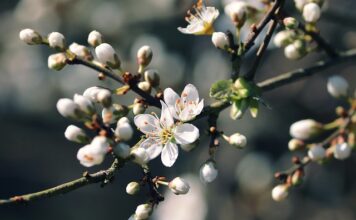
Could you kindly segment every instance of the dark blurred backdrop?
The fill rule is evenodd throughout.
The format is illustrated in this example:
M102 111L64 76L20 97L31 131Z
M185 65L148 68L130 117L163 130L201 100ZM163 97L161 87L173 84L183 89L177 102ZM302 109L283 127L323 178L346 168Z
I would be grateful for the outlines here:
M56 100L62 97L72 97L74 93L82 93L85 88L99 84L94 72L82 66L69 66L59 73L47 69L47 56L52 52L48 48L26 45L18 39L18 33L23 28L30 27L42 33L58 31L64 34L69 42L86 43L87 34L92 30L98 30L104 35L106 40L117 48L126 69L134 70L136 50L141 46L148 44L153 48L154 56L151 67L158 69L161 75L162 87L171 87L180 92L188 81L197 86L208 104L213 101L207 96L210 85L216 80L228 77L230 71L229 58L213 47L209 37L198 37L180 34L176 27L185 25L184 18L185 12L193 2L189 0L118 0L114 1L84 0L1 0L0 5L0 122L0 198L37 191L77 178L86 170L76 159L76 152L80 146L66 141L63 134L66 127L72 122L59 116L55 107ZM326 78L333 74L343 74L354 88L356 61L344 65L339 65L309 78L264 94L265 100L272 106L271 110L262 107L259 118L253 119L247 115L242 120L230 121L227 111L222 114L219 122L227 133L240 132L248 137L248 145L245 150L237 150L223 143L217 154L219 177L213 184L203 185L197 179L200 165L208 158L208 140L204 135L198 148L190 153L181 151L177 162L173 168L163 168L159 159L152 162L154 175L165 175L169 177L184 176L191 181L192 191L188 196L178 197L167 191L166 200L153 217L158 220L214 220L218 219L265 220L297 219L324 220L334 219L351 220L356 218L355 156L345 161L334 161L324 166L314 164L307 168L306 182L302 187L292 191L290 197L282 203L275 203L269 195L274 183L273 172L290 167L290 158L292 154L288 152L289 126L294 121L305 118L313 118L322 122L328 122L334 118L334 109L339 103L329 96L326 90ZM140 178L140 171L137 166L130 165L119 171L113 183L102 189L97 185L88 186L62 196L11 207L0 207L0 219L8 220L117 219L127 219L134 212L136 205L145 201L143 196L133 197L124 193L127 182ZM356 2L352 0L329 0L326 5L319 25L322 35L339 50L356 47L356 17L353 12ZM299 61L289 61L283 55L283 50L271 46L258 71L257 80L262 80L289 70L310 65L325 55L314 53ZM210 0L209 3L219 7L221 15L216 24L216 30L224 31L232 27L229 20L223 13L223 6L227 1ZM109 157L105 164L89 169L91 173L104 168L110 163ZM296 14L292 1L288 1L287 8L291 14ZM197 121L198 127L206 127L206 120ZM251 60L244 62L243 70L248 70ZM107 79L106 86L114 87L115 83ZM128 99L119 98L119 102L128 103Z

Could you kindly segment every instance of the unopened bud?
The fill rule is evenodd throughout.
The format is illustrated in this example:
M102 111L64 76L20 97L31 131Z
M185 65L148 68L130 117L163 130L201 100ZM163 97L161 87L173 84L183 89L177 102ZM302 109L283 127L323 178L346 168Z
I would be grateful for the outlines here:
M19 38L24 42L29 45L33 45L40 44L42 43L42 39L41 35L32 29L22 29L19 34Z
M218 169L217 171L215 162L211 161L208 161L202 165L200 169L200 177L203 182L209 183L215 180L218 174Z
M56 105L58 111L62 116L67 118L78 119L80 116L80 109L79 105L74 102L73 100L66 98L62 98L60 99L59 99Z
M63 51L65 48L65 39L64 35L58 32L53 32L48 35L48 42L50 47L55 49Z
M320 145L315 145L313 146L309 149L308 154L309 158L313 161L320 161L320 160L325 158L326 154L326 150Z
M101 44L103 43L103 39L102 34L95 30L89 33L87 41L89 45L93 46L91 47L96 47Z
M124 143L120 142L122 143L117 144L114 148L113 150L116 155L123 159L125 159L129 157L130 155L130 150L131 150L129 145L125 143Z
M302 149L305 147L305 143L301 140L293 138L294 139L291 139L288 143L288 147L290 151L294 151Z
M174 194L178 195L187 194L189 191L190 187L188 183L183 179L179 177L175 177L170 183L169 181L168 187L172 190Z
M126 189L127 194L132 195L134 195L138 193L140 189L140 184L137 182L129 182L131 183L127 184Z
M88 48L82 45L76 43L72 43L69 47L69 49L72 53L81 58L87 59L90 60L93 58L91 53Z
M145 45L140 48L137 53L137 62L141 68L148 66L152 59L153 53L152 54L152 50L149 46ZM138 71L141 72L143 71Z
M305 57L306 52L304 43L300 40L297 40L285 47L284 52L285 55L288 59L295 60L302 58L304 55Z
M303 11L303 17L306 22L310 22L313 23L318 21L321 15L321 10L319 5L315 3L312 2L305 5L304 4Z
M119 121L115 130L115 134L119 139L123 141L127 141L131 139L133 135L133 130L130 124L128 123L123 123Z
M109 107L112 103L112 99L111 95L112 95L110 91L106 89L100 89L102 90L98 91L97 96L96 94L97 101L103 105L105 107Z
M333 97L338 98L347 96L349 85L347 81L343 77L335 75L336 76L333 76L329 77L327 84L327 89L328 91Z
M152 205L150 204L142 204L138 206L137 207L135 213L135 219L138 220L144 220L148 219L152 212Z
M296 138L302 140L308 140L313 138L322 132L322 124L319 123L312 119L305 119L296 122L291 125L290 130L290 135L294 138Z
M334 153L334 157L339 160L344 160L350 157L352 150L352 149L349 145L348 143L344 142L345 143L338 144L335 146Z
M133 161L138 164L143 165L147 164L149 162L150 158L149 154L147 152L144 148L139 147L137 148L136 148L131 151L131 155L135 156Z
M216 48L223 49L223 50L228 48L229 46L229 41L228 37L225 33L221 32L214 32L212 35L212 42Z
M95 107L93 102L88 98L84 96L77 94L75 94L73 99L76 104L78 104L81 110L89 115L93 115L95 112Z
M288 194L288 189L290 188L286 185L283 184L279 185L278 185L273 188L272 192L272 196L273 200L277 201L278 202L282 201L287 198Z
M146 81L143 81L138 83L138 88L139 88L145 92L147 93L151 93L151 87L150 83Z
M89 142L89 138L88 137L82 129L74 125L69 125L66 129L64 134L67 140L68 139L70 141L82 144L86 144Z
M58 54L53 54L48 57L48 68L59 71L60 70L66 65L67 58L65 54L66 53L56 53Z
M245 147L247 143L247 138L243 135L239 133L236 133L230 136L229 137L224 135L225 136L223 136L226 141L229 141L227 142L237 148L241 148L240 149Z
M119 69L121 65L121 62L117 54L114 49L110 44L106 43L103 43L101 44L95 48L95 52L97 57L100 62L114 69Z
M132 110L134 115L143 114L145 112L146 108L144 104L140 103L136 103L133 105L133 109Z
M146 70L144 74L144 77L145 81L149 82L152 87L155 87L159 85L160 83L160 78L158 74L157 70L152 70L153 69L149 70Z
M244 25L248 15L249 10L249 6L246 2L240 1L234 1L225 6L225 12L230 18L235 25L236 27L240 28Z
M295 32L290 30L283 30L279 32L274 36L274 41L273 39L274 44L278 47L284 47L292 43L296 36Z

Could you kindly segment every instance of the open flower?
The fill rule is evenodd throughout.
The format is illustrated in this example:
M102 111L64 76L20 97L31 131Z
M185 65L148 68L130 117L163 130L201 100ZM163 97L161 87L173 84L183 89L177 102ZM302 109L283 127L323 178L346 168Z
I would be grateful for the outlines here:
M149 155L150 160L156 158L160 153L161 155L162 162L166 167L171 167L175 162L178 156L178 148L177 144L188 144L192 143L198 139L199 135L199 131L194 125L186 123L176 125L170 111L165 103L161 101L162 107L161 117L159 118L156 116L149 114L140 114L135 117L134 121L138 129L146 135L148 138L139 145L146 150Z
M186 28L178 27L179 31L185 34L204 35L210 35L214 32L213 23L219 15L219 11L214 7L207 7L204 5L202 0L199 0L196 6L193 6L193 7L195 14L188 10L186 20L189 24Z
M173 117L181 121L188 121L193 119L198 115L200 114L204 106L204 100L199 101L199 95L197 90L195 86L191 84L188 84L184 89L180 97L179 96L179 95L170 88L165 89L164 92L164 100L167 105Z

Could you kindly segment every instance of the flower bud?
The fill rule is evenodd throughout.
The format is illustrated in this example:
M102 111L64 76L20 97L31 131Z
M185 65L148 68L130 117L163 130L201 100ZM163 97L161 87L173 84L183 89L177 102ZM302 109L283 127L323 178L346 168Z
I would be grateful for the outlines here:
M74 54L79 57L84 59L88 59L91 60L93 58L91 53L88 48L82 45L76 43L72 43L69 47L69 50Z
M127 194L132 195L134 195L138 193L140 189L140 184L137 182L131 182L127 184L126 189Z
M130 124L130 120L126 117L123 117L119 119L117 123L119 125L128 123L129 124Z
M290 44L289 45L285 47L284 52L285 55L288 59L295 60L302 58L305 54L305 50L304 45L301 41L295 41L294 43Z
M115 154L121 158L124 159L128 158L130 155L130 150L131 150L129 145L125 143L122 143L122 142L118 144L114 147L114 150L113 148Z
M137 86L142 90L147 93L151 93L151 87L150 83L146 81L141 81L143 82L139 82Z
M110 147L109 140L109 139L103 136L98 136L94 137L94 138L91 143L92 146L95 147L101 151L101 152L106 153L107 153Z
M283 19L283 23L286 28L289 29L293 30L298 28L299 24L299 23L295 18L291 17L287 17Z
M93 102L88 98L84 96L77 94L75 94L73 99L75 103L79 105L80 109L84 112L89 115L93 115L95 112L95 107Z
M89 138L82 129L74 125L69 125L66 129L64 134L67 140L68 139L70 141L82 144L84 144L88 143L89 139Z
M131 155L135 156L133 161L138 164L143 165L148 163L150 159L149 155L144 148L139 147L137 148L136 148L131 151Z
M40 44L42 43L42 39L41 35L32 29L24 29L20 31L19 36L20 40L21 40L27 44L29 45L33 45Z
M59 71L60 70L66 65L67 58L65 54L66 53L55 53L57 54L53 54L48 57L48 68L51 69Z
M329 78L327 84L327 89L330 95L331 95L336 98L343 97L347 96L347 94L349 86L348 82L342 77L340 76L335 76L337 75L330 77Z
M96 97L97 101L103 105L105 107L109 107L112 103L111 91L110 91L106 89L101 89L96 95Z
M272 192L272 196L273 200L277 201L278 202L282 201L287 198L288 194L288 189L290 188L286 185L283 184L279 185L278 185L273 188Z
M100 62L114 69L118 69L120 68L121 62L113 47L109 44L105 43L103 43L101 44L95 48L95 52L97 57Z
M126 115L127 115L128 111L129 111L127 107L122 105L116 104L114 104L108 108L104 108L102 112L102 116L104 123L109 124L115 123L116 122L121 118Z
M152 50L149 46L145 45L140 48L137 53L137 63L141 66L146 67L151 62L152 58L153 55Z
M288 147L290 151L295 151L301 149L305 147L305 143L302 141L298 139L293 138L293 139L290 140L288 144Z
M301 11L303 10L304 5L308 3L308 0L294 0L295 5L298 10Z
M61 51L65 49L65 39L64 35L58 32L53 32L48 35L48 42L50 47Z
M274 44L278 47L284 47L288 45L292 42L295 37L295 33L293 31L289 30L285 30L278 32L274 37Z
M87 167L91 167L102 163L105 157L105 153L102 152L102 150L90 144L89 144L79 149L79 150L77 154L77 158L83 166Z
M145 81L149 82L152 87L155 87L159 85L160 83L160 78L158 74L157 70L152 70L153 69L149 70L146 70L144 74L144 77Z
M202 165L200 169L200 177L203 182L209 183L215 180L218 174L218 169L217 171L215 162L211 161L208 161Z
M102 35L98 31L94 30L89 33L87 41L89 45L93 46L91 47L96 47L101 44L103 43L103 39Z
M73 100L66 98L63 98L59 99L56 105L58 111L63 117L77 119L80 117L80 109L79 105L74 102Z
M290 130L290 135L294 138L295 138L302 140L307 140L312 138L321 133L322 129L322 124L319 123L312 119L305 119L296 122L291 125Z
M337 144L335 147L334 153L334 157L339 160L343 160L348 158L349 157L350 157L352 150L352 148L347 144L349 143L343 142L345 143Z
M131 139L133 135L133 130L130 124L128 123L118 123L116 128L115 130L115 134L119 139L123 141L127 141Z
M315 145L313 146L309 149L308 154L309 158L313 161L318 161L324 158L325 158L326 154L326 150L320 145Z
M188 183L183 179L179 177L177 177L170 182L169 181L168 187L172 190L174 194L178 195L187 194L189 191L190 187Z
M240 148L240 149L245 147L247 143L247 140L245 136L239 133L236 133L230 136L231 137L223 136L226 141L229 141L227 142L235 147Z
M216 48L223 49L223 50L228 48L229 46L229 41L228 37L225 33L221 32L214 32L212 35L212 42Z
M234 1L225 6L225 12L230 18L232 20L236 27L241 28L245 23L249 10L249 6L246 2L238 1Z
M133 106L133 113L134 115L143 114L145 112L146 108L144 104L140 103L135 103Z
M319 5L315 3L311 2L312 3L307 3L303 8L303 17L306 22L310 22L313 23L318 21L321 15L321 10Z
M144 220L149 219L147 218L151 215L152 211L152 205L148 204L142 204L138 206L137 207L135 212L135 216L136 220Z

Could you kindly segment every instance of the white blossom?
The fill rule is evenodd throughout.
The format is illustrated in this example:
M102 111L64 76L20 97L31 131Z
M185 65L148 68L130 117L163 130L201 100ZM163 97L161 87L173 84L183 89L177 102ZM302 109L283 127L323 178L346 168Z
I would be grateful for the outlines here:
M275 186L272 191L272 196L273 200L277 201L278 202L282 201L287 198L288 194L288 189L290 188L286 185L282 184Z
M229 41L228 37L225 33L221 32L214 32L212 35L212 42L214 45L216 47L220 49L224 49L223 50L229 47Z
M168 186L172 191L174 193L177 195L186 194L189 192L190 187L188 183L183 179L179 177L177 177L170 181Z
M53 32L48 35L48 42L50 47L53 48L61 50L64 50L65 46L65 39L64 35L58 32Z
M78 153L77 154L77 158L83 166L89 167L100 164L102 163L105 157L105 154L108 152L109 148L109 142L108 144L106 137L96 136L91 143L79 149Z
M80 108L78 104L76 104L73 100L66 98L62 98L60 99L59 99L56 105L58 111L63 117L72 118L78 118L80 112Z
M20 40L21 40L26 43L30 45L42 44L42 39L41 35L32 29L24 29L20 31L19 36Z
M140 184L137 182L131 182L127 184L126 189L127 194L132 195L134 195L138 193L140 189Z
M328 78L327 87L328 92L334 97L338 98L340 97L347 96L349 85L347 81L343 77L335 75Z
M135 216L136 220L143 220L148 219L149 215L150 216L152 212L152 205L148 204L142 204L138 206L137 207L135 212Z
M307 140L314 137L316 135L321 131L322 127L322 125L318 122L312 119L303 119L305 120L301 120L294 123L290 126L290 135L295 138L302 140Z
M118 144L114 148L113 150L115 154L121 158L125 159L129 157L130 155L130 150L131 150L129 145L125 143L122 143L122 142Z
M334 157L339 160L343 160L349 158L351 154L352 150L352 149L349 145L348 143L344 142L345 143L337 144L335 147L334 153Z
M123 141L127 141L131 139L133 135L133 130L130 124L128 123L118 122L115 130L115 134L119 139Z
M59 71L60 70L66 65L67 58L65 54L66 53L55 53L57 54L53 54L48 57L48 68L51 69Z
M88 141L88 138L83 129L80 128L74 125L69 125L66 129L64 134L67 140L78 143L84 143Z
M209 183L215 180L218 174L218 169L217 171L215 162L211 161L208 161L202 165L200 169L200 177L203 182Z
M313 161L318 161L324 158L325 158L326 154L326 150L320 145L315 145L313 146L309 149L308 154L309 158Z
M110 67L115 69L119 69L121 64L120 60L117 54L114 49L110 44L106 43L103 43L101 44L95 48L95 53L99 61L104 64L109 66Z
M303 8L303 17L306 22L314 22L318 21L321 15L321 10L319 5L315 3L311 2L312 3L307 3Z
M79 106L82 111L90 115L94 114L95 112L95 107L93 102L88 98L82 95L76 94L75 94L73 98L74 102Z
M199 101L199 96L198 91L194 85L190 84L189 84L187 85L186 85L180 97L179 97L177 93L175 92L170 88L165 89L164 92L164 100L168 107L173 117L179 120L184 121L188 121L193 119L198 115L200 114L203 109L204 105L204 101L203 99Z
M89 33L87 41L89 45L90 45L94 47L95 47L103 43L103 38L100 32L99 32L95 30L94 30Z
M185 34L204 35L209 35L213 33L214 32L213 23L219 15L219 11L214 7L206 7L206 6L202 4L194 8L194 9L196 13L191 13L189 12L186 18L187 23L188 21L188 26L185 28L179 27L178 30L183 33Z
M69 49L72 53L81 58L88 59L92 59L92 56L88 48L82 45L76 43L72 43L69 47Z
M135 116L134 121L137 128L147 136L147 139L140 144L140 148L146 149L149 155L151 160L155 158L160 154L162 162L165 166L170 167L174 164L178 156L178 148L177 144L188 144L192 143L198 139L199 135L199 131L194 125L186 123L176 125L170 111L165 103L161 101L162 107L161 115L160 119L156 116L148 114L142 114Z

